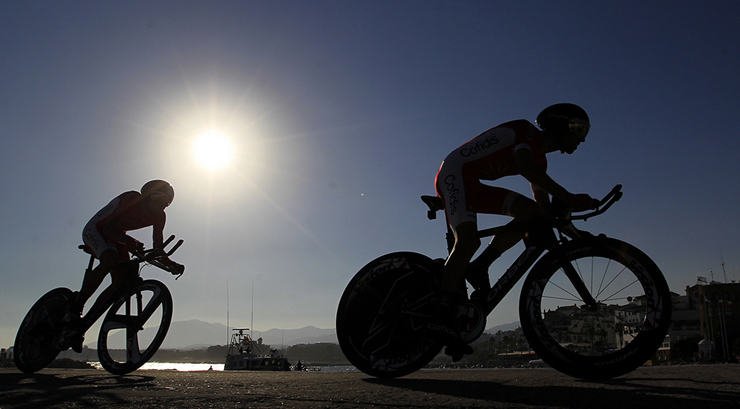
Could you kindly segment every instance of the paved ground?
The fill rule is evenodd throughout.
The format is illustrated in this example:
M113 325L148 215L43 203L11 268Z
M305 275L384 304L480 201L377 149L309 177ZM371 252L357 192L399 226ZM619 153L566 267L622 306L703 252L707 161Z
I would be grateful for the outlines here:
M138 371L127 376L114 376L99 370L45 370L33 375L25 375L13 369L0 369L0 408L138 407L215 408L230 407L251 408L573 408L579 409L634 408L674 408L709 409L740 408L740 365L691 365L684 366L641 368L628 375L611 381L587 382L568 377L550 369L425 370L400 379L380 380L358 372L219 372Z

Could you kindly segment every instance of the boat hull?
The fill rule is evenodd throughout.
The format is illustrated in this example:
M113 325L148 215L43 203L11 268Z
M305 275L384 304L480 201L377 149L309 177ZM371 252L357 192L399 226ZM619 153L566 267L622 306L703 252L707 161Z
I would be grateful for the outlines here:
M267 357L245 356L249 354L240 354L238 355L231 355L227 356L224 366L224 370L238 370L261 371L290 371L290 365L286 357Z

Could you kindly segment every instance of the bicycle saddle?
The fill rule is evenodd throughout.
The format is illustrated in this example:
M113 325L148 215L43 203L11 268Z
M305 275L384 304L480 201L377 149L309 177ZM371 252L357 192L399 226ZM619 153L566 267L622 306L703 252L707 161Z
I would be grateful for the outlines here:
M442 199L437 196L421 195L421 200L428 206L429 210L426 216L431 220L436 219L436 212L444 209L444 205Z

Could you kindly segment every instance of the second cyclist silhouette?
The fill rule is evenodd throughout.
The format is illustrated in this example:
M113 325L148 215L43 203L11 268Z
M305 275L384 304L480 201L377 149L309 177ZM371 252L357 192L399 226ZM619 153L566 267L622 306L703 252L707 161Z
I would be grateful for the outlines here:
M72 349L81 353L84 334L75 330L75 322L79 320L85 304L99 287L107 274L111 275L111 284L101 293L96 302L102 304L115 293L127 277L127 270L121 263L130 260L129 253L143 250L143 244L126 233L130 231L152 226L152 249L163 249L163 232L166 221L165 208L171 204L174 198L174 190L168 182L161 180L152 180L143 185L140 191L128 191L118 195L92 217L83 230L83 241L88 250L99 260L99 264L85 275L80 291L76 293L68 315L64 319L71 329L70 336ZM173 268L173 274L182 273L185 267L172 261L168 261Z

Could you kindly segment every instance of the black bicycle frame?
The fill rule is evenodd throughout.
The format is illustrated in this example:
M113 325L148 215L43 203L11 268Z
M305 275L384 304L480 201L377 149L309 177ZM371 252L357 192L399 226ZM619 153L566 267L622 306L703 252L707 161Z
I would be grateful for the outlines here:
M115 302L123 296L130 293L135 284L141 279L138 273L138 268L139 260L133 260L122 263L118 268L126 268L128 276L118 289L103 303L96 308L93 306L82 318L83 325L80 329L84 334ZM87 273L89 272L94 261L94 256L91 255L91 258ZM130 309L129 302L127 299L126 306L126 313L130 315Z
M486 294L485 301L485 311L486 315L490 314L510 291L512 290L515 285L526 273L546 250L545 248L537 246L527 246L524 251L497 281Z
M551 229L556 228L561 224L566 225L572 220L584 220L603 213L622 197L621 185L617 185L601 200L597 209L589 213L576 216L567 215L560 221L555 223L551 220L545 218L524 222L485 229L478 232L480 238L488 237L508 231L535 232L533 240L525 240L525 250L497 281L485 295L485 311L486 315L490 314L534 264L545 252L554 250L561 244ZM585 285L575 268L569 263L564 263L560 266L588 307L595 308L596 302ZM451 250L454 243L454 236L448 224L447 231L448 250ZM476 259L482 258L490 248L490 243ZM435 210L430 205L430 212L428 216L431 220ZM548 231L543 230L542 226L549 226ZM487 272L491 264L485 266Z
M139 264L143 262L147 262L162 269L167 270L166 266L155 260L148 260L142 255L131 260L122 262L117 268L121 268L125 269L128 276L121 285L119 289L97 308L93 305L92 309L82 317L83 328L79 328L85 332L119 299L123 296L131 293L131 289L137 284L143 281L139 274ZM170 256L183 244L183 240L179 240L166 254ZM91 253L88 266L85 273L86 275L91 273L95 258ZM176 236L172 235L162 243L162 248L166 247ZM130 300L126 300L126 314L130 316ZM142 294L137 294L138 307L141 307ZM78 247L87 252L84 245Z

